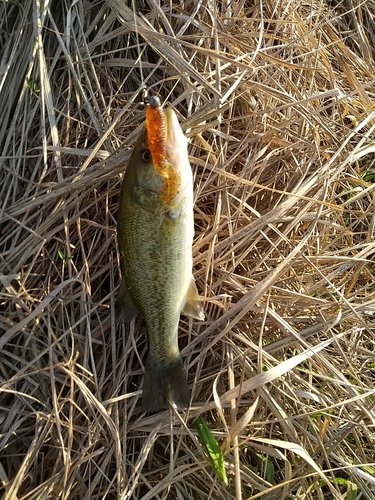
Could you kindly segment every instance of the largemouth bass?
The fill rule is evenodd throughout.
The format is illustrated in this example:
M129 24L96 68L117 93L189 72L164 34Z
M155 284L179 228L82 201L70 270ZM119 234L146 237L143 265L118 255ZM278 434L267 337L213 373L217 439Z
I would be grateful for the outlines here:
M180 410L189 406L190 396L186 376L178 345L178 327L181 312L200 320L204 318L192 272L192 244L194 232L193 207L193 179L187 152L187 142L174 111L170 109L164 113L157 98L153 97L146 111L146 124L136 143L127 167L121 189L117 227L122 273L122 281L116 305L117 312L121 314L125 321L129 321L139 313L143 315L147 332L148 347L143 388L142 411L156 411L170 404Z

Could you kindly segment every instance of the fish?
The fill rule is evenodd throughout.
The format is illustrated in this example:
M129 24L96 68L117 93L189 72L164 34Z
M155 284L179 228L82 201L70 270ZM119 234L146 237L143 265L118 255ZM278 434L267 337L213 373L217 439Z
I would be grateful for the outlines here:
M182 130L175 112L172 108L164 112L157 97L151 96L147 107L145 124L136 142L127 166L122 183L119 202L117 230L122 279L116 303L116 312L125 322L129 322L139 314L143 315L147 336L148 350L145 365L142 399L142 411L149 413L158 411L170 405L178 410L183 410L189 406L190 396L186 374L178 345L178 331L181 312L198 320L204 320L204 313L192 272L192 246L194 234L194 207L193 176L187 152L187 139Z

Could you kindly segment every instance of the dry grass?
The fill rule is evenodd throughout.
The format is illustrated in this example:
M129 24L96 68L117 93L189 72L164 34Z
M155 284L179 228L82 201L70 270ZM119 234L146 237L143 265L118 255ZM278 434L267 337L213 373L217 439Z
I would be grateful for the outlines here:
M2 499L275 499L373 499L375 492L374 325L375 299L374 232L375 28L372 1L312 1L166 2L162 8L142 1L137 10L138 40L135 34L134 16L123 0L47 2L40 0L10 1L0 3L1 42L0 91L1 120L0 213L0 330L0 490ZM170 415L170 410L146 417L139 414L145 343L142 320L128 327L115 324L114 303L119 281L115 225L122 172L144 117L142 82L176 108L191 142L189 150L195 177L196 206L195 277L205 301L206 322L181 321L180 338L194 399L188 415ZM225 451L229 488L218 481L202 450L191 420L202 414Z

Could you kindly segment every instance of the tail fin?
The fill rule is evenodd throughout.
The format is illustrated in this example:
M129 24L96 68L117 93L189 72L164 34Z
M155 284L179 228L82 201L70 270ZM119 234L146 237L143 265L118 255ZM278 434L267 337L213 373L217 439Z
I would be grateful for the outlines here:
M143 388L142 407L142 411L147 412L154 412L166 407L170 404L179 410L183 410L189 405L190 399L190 394L187 382L186 375L180 355L173 361L163 364L155 362L149 355L146 362Z

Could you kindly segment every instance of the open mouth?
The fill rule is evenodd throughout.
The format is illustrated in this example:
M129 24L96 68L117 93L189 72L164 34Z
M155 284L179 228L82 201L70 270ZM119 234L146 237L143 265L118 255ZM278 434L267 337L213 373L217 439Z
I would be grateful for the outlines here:
M164 178L164 187L162 199L165 204L170 206L180 191L181 187L181 167L183 166L184 152L186 157L186 139L179 124L177 117L174 111L171 108L164 113L162 106L150 104L146 110L146 124L148 143L155 171Z
M166 134L166 154L168 162L170 162L176 170L180 171L187 157L187 143L188 141L181 128L176 114L173 109L169 109L165 112Z

